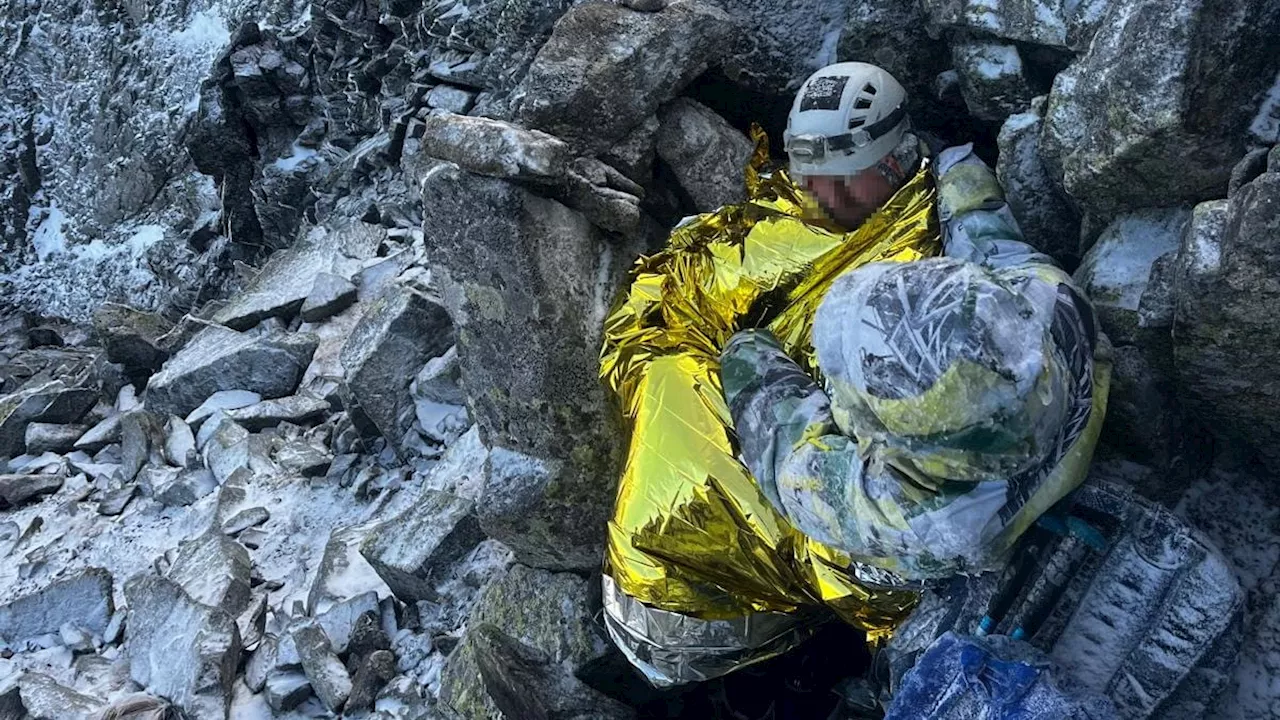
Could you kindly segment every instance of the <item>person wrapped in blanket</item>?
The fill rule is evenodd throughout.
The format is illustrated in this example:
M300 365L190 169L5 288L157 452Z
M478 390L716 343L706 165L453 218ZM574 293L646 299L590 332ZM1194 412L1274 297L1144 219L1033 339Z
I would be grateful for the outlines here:
M835 282L818 308L812 338L822 385L791 359L766 329L736 333L722 352L722 381L743 459L770 502L804 534L851 555L869 577L883 571L888 582L929 582L1002 568L1021 534L1083 480L1097 433L1091 415L1106 406L1095 399L1095 352L1105 353L1090 304L1055 261L1024 242L991 169L967 145L945 149L933 157L944 256L912 263L877 263L850 271ZM853 230L914 174L928 148L908 127L903 89L882 69L860 63L842 63L821 70L805 83L796 99L785 138L793 175L838 223Z
M744 461L771 502L804 534L908 580L927 580L998 569L1012 543L1052 502L1027 503L1082 436L1093 408L1094 353L1099 341L1091 306L1052 259L1024 242L992 171L966 145L945 149L935 160L944 256L912 263L876 263L839 277L819 306L812 337L824 388L788 357L767 330L744 330L733 337L722 352L722 380ZM872 88L869 112L902 92L883 70L859 63L844 63L821 70L800 92L787 137L793 170L837 222L857 225L913 173L924 147L899 121L898 133L871 139L869 156L881 154L874 144L888 139L892 150L863 168L856 152L832 159L830 124L847 127L840 108L860 105L859 88ZM825 105L804 95L815 85L826 88L834 76L852 97Z

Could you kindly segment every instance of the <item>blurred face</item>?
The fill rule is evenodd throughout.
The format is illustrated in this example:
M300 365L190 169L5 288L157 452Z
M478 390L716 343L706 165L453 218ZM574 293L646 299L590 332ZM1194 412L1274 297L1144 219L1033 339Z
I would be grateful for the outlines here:
M893 196L898 188L874 165L852 176L804 176L805 187L836 222L852 232ZM881 163L894 163L893 158L888 158Z

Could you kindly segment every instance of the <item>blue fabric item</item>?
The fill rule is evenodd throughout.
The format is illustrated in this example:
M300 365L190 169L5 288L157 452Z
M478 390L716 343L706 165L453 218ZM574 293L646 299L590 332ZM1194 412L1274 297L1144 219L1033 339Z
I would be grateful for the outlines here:
M975 637L949 632L940 637L920 658L914 668L905 675L884 720L1119 720L1114 707L1107 697L1082 689L1042 653L1028 644L1003 636Z

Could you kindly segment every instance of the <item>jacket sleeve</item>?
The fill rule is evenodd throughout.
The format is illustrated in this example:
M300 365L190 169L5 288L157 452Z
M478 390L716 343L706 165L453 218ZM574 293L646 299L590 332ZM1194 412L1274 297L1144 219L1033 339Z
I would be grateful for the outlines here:
M1020 229L1005 200L1003 191L991 169L973 153L971 144L946 149L939 155L936 166L939 218L942 228L945 255L997 269L1015 266L1040 265L1056 266L1055 261L1025 242Z
M844 498L861 486L864 463L854 442L840 432L833 419L829 398L807 373L786 355L777 341L767 330L748 330L735 335L722 353L722 376L724 390L737 435L743 460L774 507L807 535L827 544L848 547L848 532L854 519Z

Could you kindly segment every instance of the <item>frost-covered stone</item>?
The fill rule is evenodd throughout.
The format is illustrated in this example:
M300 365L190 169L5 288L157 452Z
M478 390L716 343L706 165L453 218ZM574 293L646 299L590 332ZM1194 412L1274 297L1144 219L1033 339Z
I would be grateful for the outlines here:
M1203 435L1185 415L1175 387L1172 341L1173 264L1192 214L1184 207L1124 214L1107 227L1082 262L1074 278L1091 299L1101 325L1115 347L1107 415L1101 443L1122 452L1127 458L1159 468L1160 482L1140 489L1151 498L1172 502L1207 461L1207 449L1200 440Z
M98 508L99 513L105 516L119 516L137 493L138 486L132 483L125 486L104 493L99 501Z
M716 56L729 78L752 89L773 94L784 94L795 89L811 73L837 60L837 48L844 20L851 4L837 0L789 0L785 2L772 2L768 0L743 0L735 3L721 3L731 20L731 30L724 38Z
M587 580L569 573L553 573L517 565L488 587L471 612L469 627L491 626L512 639L544 655L553 667L545 668L548 674L564 673L563 677L572 677L574 672L607 652L610 647L593 620ZM448 659L441 673L440 700L465 717L497 717L498 706L487 690L476 652L476 640L468 635ZM612 704L581 683L566 683L560 689L568 694L563 702L591 702L597 697L602 709ZM500 671L502 664L490 662L491 677Z
M908 110L914 124L919 127L938 128L949 126L956 119L957 111L963 111L963 103L957 98L956 107L943 106L935 100L934 83L939 74L951 68L951 58L944 43L939 43L929 35L929 20L920 3L895 0L861 0L847 5L842 31L838 37L838 59L868 62L883 67L907 89ZM796 32L804 32L809 26L801 24L794 26Z
M1213 4L1199 0L1110 2L1097 34L1085 53L1053 81L1040 147L1067 191L1088 211L1106 217L1131 209L1186 204L1221 196L1236 160L1243 154L1250 124L1258 111L1258 100L1280 71L1280 58L1266 49L1268 40L1280 32L1280 16L1275 3L1240 0ZM1215 58L1212 72L1205 72L1204 58Z
M300 309L301 318L307 322L319 322L346 309L356 300L356 287L347 279L329 272L321 272L316 275L310 291Z
M138 409L123 414L121 418L121 465L122 479L126 481L132 480L146 466L165 466L163 452L166 439L161 419L146 410Z
M499 120L448 113L432 114L424 119L424 134L420 141L423 152L432 157L451 162L471 172L500 178L547 179L563 176L572 157L571 151L564 141L546 133Z
M978 30L999 37L1051 46L1065 46L1067 31L1062 2L1055 0L999 0L995 2L984 2L980 0L924 0L923 5L929 13L931 20L940 25Z
M224 611L193 600L174 581L155 576L144 575L133 578L124 586L130 614L125 648L129 661L130 677L146 689L171 701L193 716L217 718L226 716L241 650L241 641L234 618Z
M230 303L214 316L213 320L236 330L247 330L268 317L288 318L297 314L312 291L318 277L333 272L340 253L340 246L325 237L309 233L294 247L274 253L247 288L233 296Z
M1275 309L1280 299L1273 272L1280 266L1280 211L1275 200L1280 189L1280 172L1272 170L1243 186L1228 200L1198 205L1180 254L1175 300L1174 347L1178 380L1188 406L1216 435L1246 442L1272 467L1280 467L1280 368L1274 349L1280 346L1280 316Z
M627 137L615 145L602 155L601 159L611 165L633 181L643 186L647 186L651 183L654 173L654 162L656 155L656 137L660 124L658 118L654 114L632 129Z
M454 330L448 314L436 300L408 287L399 287L388 292L369 306L343 346L340 359L347 372L345 391L348 411L366 417L372 424L374 432L382 435L397 449L414 418L414 407L408 389L415 376L430 359L443 354L454 342Z
M297 386L316 348L318 340L314 335L277 333L255 336L217 327L208 327L195 336L188 345L167 361L161 371L151 377L146 390L146 406L151 412L184 416L197 408L214 393L223 390L249 390L270 399L290 394Z
M163 504L171 506L189 506L218 489L218 479L212 471L205 468L193 468L176 472L169 481L162 485L153 485L152 489L155 499Z
M657 154L672 168L682 187L693 200L695 209L700 212L709 212L722 206L745 201L744 171L754 148L752 142L712 110L688 98L678 98L659 110L660 125L656 137Z
M95 651L92 633L91 633L72 621L64 624L59 628L59 638L63 646L76 653L85 653Z
M440 356L429 360L416 377L411 392L415 398L447 405L460 405L466 403L466 395L460 387L460 365L456 345Z
M101 699L78 692L59 683L49 676L40 673L26 672L16 679L22 704L26 711L26 716L34 720L89 720L102 710L105 704Z
M121 414L113 413L90 428L75 442L74 449L90 452L96 452L110 444L121 442Z
M107 302L93 314L94 330L106 351L109 361L124 365L128 370L157 371L170 354L164 347L163 337L173 329L173 324L158 314L136 309L125 305Z
M66 479L63 473L10 474L0 474L0 509L16 508L42 496L54 493L61 489Z
M198 459L194 434L188 424L176 416L171 416L165 426L165 434L164 455L169 464L179 467L189 467Z
M304 477L320 477L326 475L334 459L333 455L306 442L300 441L287 441L274 453L273 460L282 467Z
M436 173L422 179L424 209L433 238L427 257L447 308L458 326L458 349L463 385L468 388L504 388L503 393L470 390L469 407L486 443L532 459L527 463L505 464L501 482L490 483L492 497L477 506L487 531L535 564L587 570L598 567L605 525L612 507L622 431L596 376L601 323L626 271L643 246L639 241L622 245L595 229L581 214L505 182L464 173Z
M372 707L378 693L386 683L396 675L395 655L387 650L378 650L367 655L359 665L352 680L352 690L345 706L348 713Z
M34 455L38 455L45 452L68 452L72 450L79 439L88 429L85 425L73 425L32 422L27 426L25 434L26 453Z
M244 530L264 523L270 518L270 514L264 507L251 507L237 513L223 523L222 530L225 534L233 536Z
M271 673L264 681L267 701L270 707L277 712L287 712L295 708L312 695L312 690L307 677L300 671Z
M186 422L193 427L197 427L207 418L217 411L228 411L250 406L259 402L263 399L259 393L241 390L223 390L212 394L185 418Z
M69 386L61 380L53 380L31 387L0 398L0 457L21 455L25 445L26 426L32 422L63 424L79 422L96 402L96 393L88 388Z
M436 86L429 91L426 97L427 106L455 113L466 113L475 103L476 93L458 87L442 84Z
M296 424L304 424L318 419L330 411L329 405L326 401L304 395L294 395L285 397L265 400L250 406L225 411L226 417L251 431L255 431L276 426L283 422L290 422Z
M473 502L426 489L416 503L399 515L384 522L372 529L359 551L402 602L410 603L425 600L434 601L438 598L434 586L441 569L475 547L484 537L472 511Z
M1075 280L1090 298L1104 329L1114 342L1131 343L1140 325L1139 306L1157 260L1177 252L1191 215L1187 208L1141 211L1122 216L1107 227L1083 260L1075 275Z
M1080 217L1070 199L1050 176L1041 157L1039 145L1045 97L1035 99L1029 110L1009 116L1001 128L998 138L999 153L996 172L1010 208L1026 241L1070 267L1080 258Z
M100 635L106 627L114 610L112 594L112 576L106 570L94 568L83 572L73 577L57 581L38 591L20 597L0 606L0 638L15 642L40 635L55 633L66 623L74 623Z
M217 529L211 529L198 537L180 546L178 554L167 574L168 579L179 585L186 594L196 601L218 608L234 616L245 610L251 600L250 579L252 564L244 547Z
M730 29L729 17L717 7L690 0L677 0L658 13L640 13L618 5L590 2L572 7L556 24L551 36L538 52L523 83L523 101L516 119L522 124L551 133L575 147L595 152L607 150L674 96L706 68L708 63L722 47Z
M521 642L492 625L478 625L468 630L486 694L506 717L579 716L607 719L628 720L636 716L635 710L588 687L571 672L545 652Z
M1027 79L1017 47L1011 44L983 41L968 41L952 43L952 60L959 77L961 90L970 111L974 116L987 121L1002 122L1010 115L1026 109L1034 94Z
M324 612L335 604L366 592L373 592L380 595L390 595L390 590L360 552L360 547L376 523L334 528L325 547L321 560L307 598L307 611L313 614Z
M376 592L366 592L349 599L335 604L325 611L316 615L315 620L324 631L331 644L333 652L339 655L346 655L359 618L366 613L379 614L379 602Z
M292 634L304 672L313 691L332 713L340 710L350 694L352 689L351 679L346 669L334 652L324 631L317 622L305 622L293 630Z

